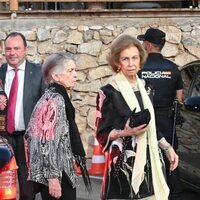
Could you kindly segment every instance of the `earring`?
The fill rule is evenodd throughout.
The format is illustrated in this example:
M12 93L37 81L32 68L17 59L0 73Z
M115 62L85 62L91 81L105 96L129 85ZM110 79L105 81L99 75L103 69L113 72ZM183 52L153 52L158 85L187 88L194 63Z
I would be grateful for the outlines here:
M121 72L120 71L120 66L117 70L117 73Z

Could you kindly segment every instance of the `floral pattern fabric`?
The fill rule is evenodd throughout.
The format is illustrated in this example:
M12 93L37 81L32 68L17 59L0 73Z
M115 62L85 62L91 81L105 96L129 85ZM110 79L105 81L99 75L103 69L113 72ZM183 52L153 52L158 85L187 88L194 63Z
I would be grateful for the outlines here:
M69 124L66 116L64 99L61 94L55 92L54 88L49 88L44 94L41 98L36 105L31 117L25 136L25 147L28 169L29 167L29 180L43 184L48 186L48 179L54 178L58 178L61 183L62 178L62 174L63 170L66 173L73 188L78 184L78 177L75 170L74 165L74 159L71 148L69 133Z

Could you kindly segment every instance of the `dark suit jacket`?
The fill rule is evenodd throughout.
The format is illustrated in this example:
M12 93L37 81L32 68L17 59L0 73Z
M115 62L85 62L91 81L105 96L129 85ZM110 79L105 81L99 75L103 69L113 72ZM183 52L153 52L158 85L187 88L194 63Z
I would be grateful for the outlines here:
M28 123L30 119L30 117L35 105L44 92L46 86L44 83L42 76L41 69L40 65L39 65L26 61L25 71L24 80L23 102L24 118L25 127L27 128ZM7 64L3 64L0 68L0 80L4 87L7 68Z

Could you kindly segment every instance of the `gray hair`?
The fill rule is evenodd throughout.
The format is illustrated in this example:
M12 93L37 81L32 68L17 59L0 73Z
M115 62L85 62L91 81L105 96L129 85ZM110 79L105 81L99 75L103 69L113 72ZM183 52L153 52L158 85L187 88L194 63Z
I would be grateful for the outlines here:
M60 73L64 70L64 64L69 61L72 60L75 62L76 60L76 58L74 54L67 52L59 52L54 54L53 54L47 57L42 66L42 72L44 80L47 84L54 82L51 75L53 73L59 74Z

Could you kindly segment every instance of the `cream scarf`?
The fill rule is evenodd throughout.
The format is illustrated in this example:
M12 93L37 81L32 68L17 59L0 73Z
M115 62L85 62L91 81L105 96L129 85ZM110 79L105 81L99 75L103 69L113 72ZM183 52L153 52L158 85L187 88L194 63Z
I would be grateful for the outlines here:
M140 185L144 179L144 169L146 162L147 133L148 135L148 141L150 152L150 156L152 168L153 185L155 194L155 200L168 200L169 190L167 185L161 168L161 164L158 151L158 145L156 133L155 121L154 110L150 99L145 89L143 82L139 79L136 74L136 81L142 97L144 108L148 108L151 114L151 119L148 126L147 132L145 132L136 137L137 144L137 148L135 161L132 173L132 186L135 193L138 193ZM126 102L132 111L136 107L136 112L140 111L140 107L136 97L131 86L125 76L120 71L115 77L114 81Z

